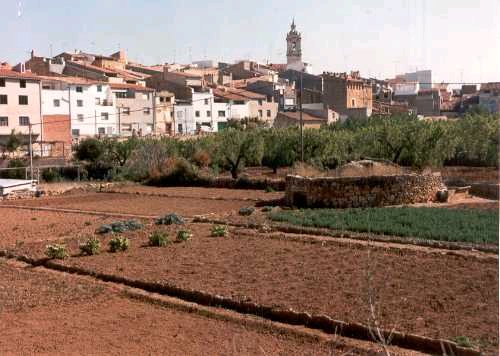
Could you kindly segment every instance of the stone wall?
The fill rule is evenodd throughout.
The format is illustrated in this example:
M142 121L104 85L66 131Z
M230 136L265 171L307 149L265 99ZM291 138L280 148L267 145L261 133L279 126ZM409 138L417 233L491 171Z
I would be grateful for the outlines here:
M371 207L406 204L425 202L435 199L437 192L444 187L440 175L408 175L373 176L363 177L343 177L339 178L331 177L308 178L290 175L286 177L286 193L285 197L287 205L302 207L321 207L336 208Z

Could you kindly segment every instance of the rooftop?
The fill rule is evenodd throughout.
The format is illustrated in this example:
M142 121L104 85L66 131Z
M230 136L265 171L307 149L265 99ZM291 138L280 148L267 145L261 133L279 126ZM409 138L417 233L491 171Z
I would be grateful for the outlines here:
M26 79L39 81L40 80L39 76L36 75L30 72L25 72L23 73L8 69L0 68L0 76L1 78L20 79Z
M129 90L153 92L155 90L154 89L146 87L139 85L123 83L108 83L111 88L111 89L120 90Z
M285 111L277 113L280 115L296 121L300 121L300 112L298 111ZM327 119L323 117L315 116L305 112L304 113L303 111L302 116L303 121L322 121L327 122Z
M92 80L86 78L70 76L38 76L38 78L45 82L52 81L64 82L64 83L76 85L84 85L105 84L109 84L108 82L104 82L100 81Z

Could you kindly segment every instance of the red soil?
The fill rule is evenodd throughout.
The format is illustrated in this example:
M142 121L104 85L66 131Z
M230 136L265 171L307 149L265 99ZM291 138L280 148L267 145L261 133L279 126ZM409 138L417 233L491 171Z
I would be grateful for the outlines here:
M298 334L278 332L256 326L246 326L244 321L240 323L213 319L195 314L191 314L126 298L119 290L103 283L96 283L89 279L63 274L8 265L0 260L0 349L2 354L59 354L63 355L84 354L112 354L219 355L252 354L311 355L330 355L333 351L342 352L354 347L369 352L377 349L376 345L341 338L341 343L336 344L340 349L335 350L331 343ZM394 354L411 354L405 350L393 349Z
M0 208L1 223L0 234L0 249L5 248L13 248L17 244L39 241L49 242L67 237L85 236L94 233L97 227L105 223L115 219L90 215L24 210L20 209Z
M491 350L498 344L498 261L445 255L438 257L434 254L410 250L392 251L381 249L372 249L369 256L367 246L336 246L270 239L258 234L243 235L234 230L228 238L214 238L209 236L209 225L191 225L195 237L186 243L172 244L165 248L144 247L147 243L147 231L126 234L132 239L129 252L68 259L62 263L87 269L147 281L171 284L265 304L293 308L297 310L328 314L337 319L367 323L369 316L368 294L376 298L380 321L384 328L395 327L399 330L434 337L450 338L466 335L476 342L483 343ZM368 271L372 278L372 289L368 288ZM164 228L173 236L175 227Z
M5 203L28 206L37 206L57 208L75 209L102 212L125 213L132 214L156 216L168 213L174 212L181 215L188 216L203 214L207 212L225 212L239 209L244 206L253 205L253 203L240 200L216 200L193 198L176 198L152 196L114 193L80 193L74 194L41 198L29 200L22 200Z

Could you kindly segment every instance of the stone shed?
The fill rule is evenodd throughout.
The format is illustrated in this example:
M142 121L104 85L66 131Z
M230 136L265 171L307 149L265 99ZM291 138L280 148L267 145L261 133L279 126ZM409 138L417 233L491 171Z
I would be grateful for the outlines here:
M315 177L311 178L291 175L286 176L286 192L285 197L287 205L299 207L338 208L375 207L426 202L435 199L437 192L444 188L441 176L433 175L401 174L403 175L389 175L358 177Z

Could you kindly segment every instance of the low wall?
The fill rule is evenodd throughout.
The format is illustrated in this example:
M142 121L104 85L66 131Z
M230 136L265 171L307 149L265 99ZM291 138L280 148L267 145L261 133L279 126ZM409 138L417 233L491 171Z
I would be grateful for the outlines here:
M437 192L444 187L440 175L409 175L372 176L366 177L328 177L308 178L290 175L286 177L286 193L285 197L287 205L301 207L353 208L358 207L371 207L406 204L425 202L435 199Z

